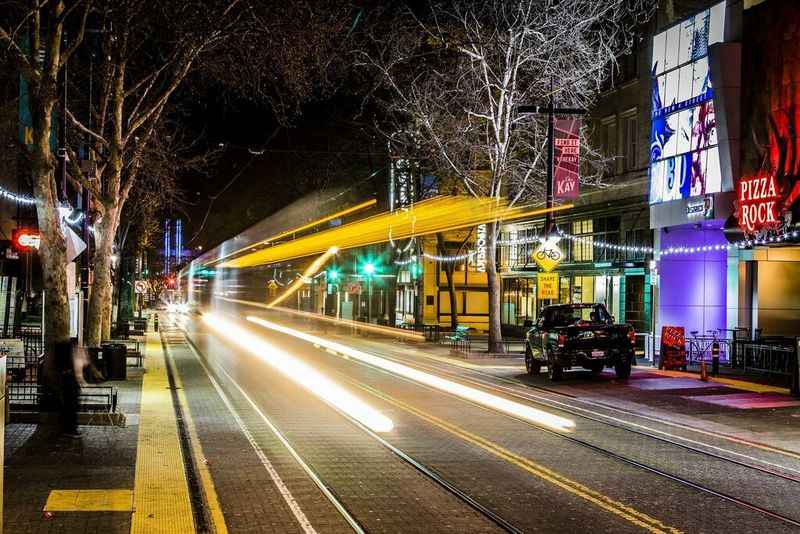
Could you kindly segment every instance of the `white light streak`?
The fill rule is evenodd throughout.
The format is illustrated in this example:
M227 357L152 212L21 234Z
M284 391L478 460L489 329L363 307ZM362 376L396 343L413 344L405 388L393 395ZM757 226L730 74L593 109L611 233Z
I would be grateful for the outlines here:
M561 431L568 431L574 428L575 424L572 420L497 396L475 388L469 387L399 363L383 358L325 339L287 327L253 316L246 316L247 320L260 326L292 336L370 365L464 399L540 425Z
M393 428L393 422L387 417L361 400L315 369L286 352L272 345L231 321L214 314L203 314L203 322L224 338L257 356L290 379L334 407L376 432L390 432Z

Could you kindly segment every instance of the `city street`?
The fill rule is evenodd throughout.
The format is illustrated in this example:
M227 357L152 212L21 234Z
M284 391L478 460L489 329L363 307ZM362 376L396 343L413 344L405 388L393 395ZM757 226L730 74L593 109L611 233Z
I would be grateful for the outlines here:
M800 528L795 502L800 478L800 454L715 431L712 426L684 411L688 424L671 423L654 414L619 410L554 391L542 379L530 380L520 373L465 368L424 352L426 348L382 338L353 336L344 329L253 309L242 312L290 330L281 332L232 316L213 326L196 316L175 316L165 333L167 350L186 389L187 400L230 532L268 531L263 519L286 530L403 532L564 531L632 532L643 529L655 532L791 532ZM257 352L238 327L282 353L310 366L391 420L391 431L373 431L353 413L337 406L303 374L290 380L269 364L270 355ZM362 353L421 374L416 380L359 360ZM435 382L443 379L468 391L455 393ZM570 382L585 383L593 379L576 375ZM796 407L778 410L795 416L800 410ZM340 346L359 351L350 355L337 350ZM472 392L479 392L486 398L466 399ZM316 338L301 339L286 331Z

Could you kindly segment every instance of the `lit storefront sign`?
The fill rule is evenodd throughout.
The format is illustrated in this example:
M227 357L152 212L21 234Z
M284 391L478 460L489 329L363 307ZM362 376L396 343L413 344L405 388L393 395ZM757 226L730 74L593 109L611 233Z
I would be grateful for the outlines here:
M18 230L13 230L13 242L18 249L29 249L33 248L39 250L41 240L40 235L36 230L20 229Z
M482 224L477 227L475 263L476 272L486 272L486 243L487 229L486 224Z
M738 206L737 217L740 228L747 233L755 233L759 231L779 228L781 224L781 205L782 201L781 190L777 183L775 176L760 173L752 177L744 177L737 183L737 200Z
M708 219L714 219L714 198L712 195L708 195L703 198L688 200L686 207L687 218L697 219L701 218Z

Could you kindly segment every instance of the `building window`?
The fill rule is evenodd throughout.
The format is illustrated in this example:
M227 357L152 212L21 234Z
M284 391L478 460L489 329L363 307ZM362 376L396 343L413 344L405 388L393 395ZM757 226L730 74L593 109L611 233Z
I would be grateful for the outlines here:
M634 110L633 114L623 118L625 140L624 155L624 167L627 172L637 168L638 140L638 118Z
M616 117L613 116L602 120L603 141L603 155L610 159L608 166L608 171L611 176L618 172L617 168L618 148L618 134Z
M572 242L572 260L576 262L587 261L594 261L594 256L593 235L593 219L587 219L572 222L572 234L580 238Z

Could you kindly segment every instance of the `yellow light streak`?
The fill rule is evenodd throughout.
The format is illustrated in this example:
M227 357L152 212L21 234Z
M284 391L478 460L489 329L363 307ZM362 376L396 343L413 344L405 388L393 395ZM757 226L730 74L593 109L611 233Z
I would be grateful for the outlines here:
M320 218L298 227L283 232L270 237L254 244L249 245L226 255L204 264L202 266L210 266L240 253L250 248L265 245L291 235L307 230L335 219L361 211L377 204L377 199L374 198L369 200Z
M426 372L337 343L253 316L246 316L247 320L266 328L292 336L333 351L375 367L487 407L558 431L571 431L575 426L574 421L563 417L494 395L484 391L457 383Z
M425 336L421 333L409 330L361 322L350 319L344 319L332 317L312 312L302 311L284 307L273 307L262 303L220 296L215 296L215 298L229 302L265 309L269 309L299 316L315 320L327 322L341 327L383 334L392 337L398 337L413 341L425 341Z
M305 282L305 280L314 275L318 272L329 258L337 253L338 251L337 247L330 247L327 251L313 261L311 265L305 270L301 277L297 279L288 287L284 293L267 305L268 308L272 308L286 299L297 291Z
M394 426L390 419L306 363L265 341L232 321L215 314L204 314L201 319L215 332L229 341L255 355L297 384L303 387L327 403L376 432L390 432Z
M387 242L390 235L395 239L400 239L471 227L494 221L520 219L573 208L572 203L550 208L531 209L527 206L508 207L507 202L491 198L479 198L460 196L441 196L418 203L409 209L386 212L344 225L253 252L221 263L220 267L241 268L274 263L281 261L319 254L334 245L341 250Z

